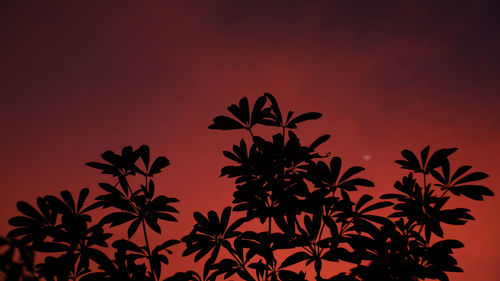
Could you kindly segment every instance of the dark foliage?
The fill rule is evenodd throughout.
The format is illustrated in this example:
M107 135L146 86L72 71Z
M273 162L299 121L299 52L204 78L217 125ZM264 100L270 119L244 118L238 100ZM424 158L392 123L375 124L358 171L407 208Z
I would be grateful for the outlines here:
M448 280L446 272L461 271L453 257L453 249L464 246L458 240L446 239L430 243L435 237L444 238L442 224L462 225L473 218L465 208L445 209L446 204L452 195L463 195L477 201L493 194L489 189L474 182L488 177L482 172L467 173L472 167L464 165L451 175L448 157L457 149L440 149L430 155L430 147L423 148L419 157L407 149L402 152L403 160L395 161L404 169L410 170L409 174L395 184L396 193L383 195L378 201L368 194L356 195L357 188L374 187L372 182L359 176L364 169L358 166L343 168L340 156L329 159L315 150L330 137L322 135L309 145L302 144L294 131L302 122L321 118L321 113L310 112L296 116L290 111L284 116L274 96L266 93L250 108L247 98L242 98L239 103L227 107L232 116L217 116L208 128L223 130L244 130L249 132L250 141L243 139L229 151L223 151L223 155L235 163L222 168L220 175L235 179L236 189L233 195L233 207L226 207L219 216L214 210L205 215L194 213L196 222L191 233L182 239L186 246L183 255L195 254L195 262L205 257L203 274L178 273L177 280L214 280L220 276L225 279L237 274L242 280L305 280L304 269L311 264L317 280L414 280L431 279ZM325 264L341 261L354 264L351 271L326 278L321 274ZM277 133L268 139L254 134L257 126L277 127ZM262 228L252 229L245 226L254 219L263 224ZM231 212L242 213L242 217L230 223ZM392 212L388 217L379 215L387 212L392 205ZM299 265L302 271L296 272L294 265ZM221 249L227 253L221 256Z
M123 148L121 155L108 150L101 155L105 163L91 162L86 165L100 170L104 174L110 174L116 179L116 183L98 183L105 194L97 196L92 204L85 204L90 190L84 187L75 198L69 191L62 191L59 197L50 195L38 198L36 207L22 201L16 204L22 215L10 219L9 223L15 227L7 236L20 238L16 243L21 250L28 248L38 252L47 253L44 261L36 265L36 273L43 280L80 280L84 281L101 280L159 280L163 265L168 263L167 254L171 253L169 247L180 242L176 240L169 240L153 248L148 241L148 228L160 234L162 230L159 221L177 221L172 214L178 211L170 204L177 202L177 199L155 194L155 186L152 177L170 164L164 156L156 158L150 165L150 149L144 145L135 150L131 146ZM112 234L107 232L110 228L128 223L128 240L120 239L113 242L114 258L105 255L111 251L106 249ZM110 210L99 222L92 224L92 211L98 208ZM145 240L145 245L139 246L131 239L141 225ZM144 183L135 188L129 183L130 177L138 177L144 178ZM27 272L34 272L28 265Z
M35 281L39 279L35 276L34 261L34 252L32 248L25 245L21 245L17 239L0 238L0 248L2 251L0 254L0 280L9 281Z
M0 269L6 280L80 280L84 281L117 280L155 281L160 279L164 265L168 264L169 247L182 242L186 246L182 256L194 255L194 262L203 261L203 272L188 271L176 273L163 281L209 281L234 278L250 281L305 281L307 277L319 281L422 280L427 279L448 280L447 273L460 271L452 251L464 245L458 240L444 238L443 224L462 225L473 218L465 208L449 208L447 204L453 196L463 196L477 201L493 195L490 189L476 182L489 176L481 172L471 172L471 166L461 166L452 173L449 158L457 149L448 147L431 153L430 147L425 147L418 156L409 150L402 150L403 159L395 162L410 172L394 185L396 191L375 199L367 194L357 194L358 189L374 187L373 183L359 175L364 169L358 166L343 167L341 157L318 153L317 148L329 139L329 135L321 135L309 145L301 143L295 131L304 122L321 118L321 113L312 112L296 115L290 111L283 115L275 98L267 93L257 99L251 108L247 97L228 107L231 116L216 116L209 129L248 131L249 140L244 139L222 154L235 163L222 168L221 175L235 180L232 206L224 207L223 212L194 213L195 224L191 232L180 241L172 239L158 245L151 245L148 240L151 231L162 234L161 221L173 222L177 211L172 205L177 199L155 194L154 176L170 164L166 157L159 157L151 162L149 148L144 145L135 150L126 146L119 155L109 150L102 154L103 162L91 162L86 164L114 177L115 183L98 183L103 193L87 204L89 189L82 189L76 197L68 191L62 191L59 196L38 197L36 207L21 201L16 205L21 214L8 221L14 228L0 244L8 246L1 256ZM327 277L324 267L337 262L352 263L352 270ZM111 241L111 228L125 224L128 238ZM267 139L254 133L258 126L276 127L276 133ZM98 208L108 211L97 223L92 223L93 212ZM45 260L34 266L34 252L45 253ZM144 243L133 240L138 230L143 232ZM310 268L314 276L305 276L306 268ZM20 251L19 260L14 259L13 251ZM133 188L138 177L142 183Z

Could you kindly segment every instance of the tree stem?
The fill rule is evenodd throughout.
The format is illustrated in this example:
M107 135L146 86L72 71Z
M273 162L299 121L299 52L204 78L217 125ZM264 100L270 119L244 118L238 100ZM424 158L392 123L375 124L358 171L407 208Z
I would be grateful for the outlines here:
M267 218L269 219L268 224L268 237L269 241L271 241L271 237L272 225L271 227L272 221L272 217L270 216ZM269 269L268 271L269 266L270 266L268 261L266 261L267 267L266 265L265 280L268 281L269 279ZM272 207L272 204L271 205Z
M145 223L145 219L142 219L142 224L144 237L146 245L147 255L148 253L148 259L150 267L151 272L156 280L158 280L158 276L157 278L155 271L154 273L152 262L151 251L148 239L147 234Z

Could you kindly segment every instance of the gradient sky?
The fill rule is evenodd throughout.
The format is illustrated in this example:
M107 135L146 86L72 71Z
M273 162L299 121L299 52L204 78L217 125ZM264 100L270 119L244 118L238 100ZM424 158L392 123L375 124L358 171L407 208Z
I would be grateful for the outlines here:
M220 210L231 202L233 187L230 180L218 178L220 168L226 163L221 152L242 138L240 133L207 130L213 117L224 113L228 105L247 95L252 102L266 91L274 94L284 110L291 109L296 112L319 111L325 116L299 130L307 144L320 134L329 133L334 137L322 149L343 157L345 163L367 167L365 176L375 182L377 193L389 192L395 180L405 174L394 162L403 148L420 149L429 143L432 148L459 147L452 159L456 165L468 164L491 175L485 182L498 196L500 145L500 8L497 1L385 1L383 5L372 1L289 1L210 1L148 2L114 1L1 1L0 6L0 148L2 156L0 163L0 234L9 231L8 218L16 215L15 202L21 200L33 203L38 196L57 193L64 188L76 192L83 187L91 187L91 195L98 194L97 182L108 179L83 164L95 160L107 149L117 150L126 145L150 144L153 154L168 156L172 164L157 184L164 194L179 198L179 222L166 230L172 239L187 233L194 222L192 211ZM499 232L500 196L481 202L461 199L456 203L471 209L477 219L464 227L449 228L449 238L461 239L467 247L457 250L456 256L465 273L450 275L456 281L472 280L495 281L500 278L500 238ZM172 260L172 268L188 268L191 258Z

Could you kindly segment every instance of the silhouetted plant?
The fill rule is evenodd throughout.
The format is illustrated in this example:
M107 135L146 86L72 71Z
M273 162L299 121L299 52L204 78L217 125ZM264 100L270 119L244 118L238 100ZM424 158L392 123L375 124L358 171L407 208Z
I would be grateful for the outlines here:
M451 175L450 170L450 163L448 157L458 149L454 148L437 150L429 157L430 146L426 146L421 152L420 161L415 154L408 150L403 150L402 155L404 159L396 161L404 169L412 171L400 181L396 182L394 186L400 193L396 194L386 194L380 197L386 199L397 199L397 204L393 207L395 211L388 217L399 218L395 223L386 225L374 236L367 243L366 249L371 253L371 263L367 266L360 265L352 271L363 280L415 280L428 278L432 279L449 280L445 272L462 272L461 268L457 266L457 262L452 255L454 249L464 247L460 241L451 239L440 240L432 244L431 240L434 235L443 238L444 234L441 224L463 225L469 220L475 219L469 214L470 209L462 208L445 209L444 207L451 197L446 195L450 193L457 196L463 195L474 200L483 200L484 196L493 196L491 190L474 182L487 178L487 174L480 172L466 173L472 168L468 166L461 166ZM414 174L421 174L421 182L414 178Z
M251 109L247 97L227 108L233 117L217 116L208 128L223 130L242 130L248 132L250 140L244 139L222 154L235 163L222 168L221 175L235 180L236 188L233 194L233 206L225 207L220 214L212 210L205 214L194 212L195 226L182 240L186 247L182 256L194 255L194 262L205 261L201 274L194 271L178 272L163 281L210 281L235 277L250 281L306 281L306 269L312 265L315 281L421 280L426 279L448 280L447 273L460 271L452 251L464 245L458 240L444 238L443 224L462 225L473 218L465 208L444 208L452 196L463 196L477 201L493 195L489 188L475 183L489 176L481 172L470 172L471 166L461 166L452 173L449 158L457 148L439 149L431 154L429 145L421 151L419 157L409 150L402 150L403 159L395 162L411 172L393 185L397 192L382 195L378 201L368 194L356 194L357 188L374 187L372 182L359 176L364 168L357 166L344 168L340 157L320 154L316 149L329 139L329 135L321 135L309 145L302 144L295 132L299 123L320 118L321 113L311 112L296 116L290 111L284 116L275 98L267 93L256 100ZM156 194L153 177L170 164L166 157L160 156L151 162L149 147L144 145L136 149L125 147L119 155L109 150L102 154L103 162L91 162L86 164L114 177L114 183L98 183L104 193L88 204L89 189L83 188L75 198L69 191L62 191L59 196L38 197L36 207L20 200L16 206L22 215L10 219L9 223L15 227L0 243L7 249L0 253L0 269L2 280L77 280L86 281L109 280L157 281L161 278L163 265L168 263L169 247L181 242L172 238L156 246L149 243L151 231L162 234L161 221L177 221L172 214L178 212L172 205L177 199ZM354 265L350 271L325 278L324 268L333 262L346 262ZM106 231L118 225L127 226L127 239L117 239L108 247L112 234ZM277 132L269 138L257 135L255 131L258 126L276 127ZM109 211L96 224L91 223L93 212L99 208ZM33 266L34 252L45 253L45 260ZM131 240L140 227L145 241ZM14 258L14 251L19 251L19 260Z
M175 275L165 280L215 280L220 276L226 279L236 274L244 280L305 280L305 270L293 271L290 266L300 264L313 265L316 280L408 280L432 279L448 280L446 272L459 271L451 251L464 245L456 240L441 240L431 245L432 235L443 237L442 223L460 225L473 218L465 208L443 209L450 197L446 194L461 195L478 200L494 194L487 188L473 183L488 176L478 171L464 176L471 166L460 167L451 177L448 157L457 149L441 149L429 156L429 146L421 152L421 161L409 150L402 151L404 159L395 162L413 172L394 185L401 194L387 194L380 197L384 201L373 202L373 196L365 194L354 200L352 194L360 187L373 187L373 182L357 176L364 169L358 166L343 168L340 157L332 157L329 163L321 160L329 156L318 153L315 149L329 139L329 135L322 135L309 145L303 145L294 131L299 123L320 118L321 113L311 112L295 116L290 110L284 119L275 97L267 93L257 99L252 109L246 97L227 108L232 116L217 116L208 128L223 130L246 130L250 136L250 143L243 139L229 151L223 151L224 156L236 163L222 168L220 175L235 179L236 189L233 195L234 208L226 207L220 216L214 211L208 212L207 217L195 211L194 217L196 222L191 233L182 239L186 246L183 256L195 254L195 263L206 256L202 275L191 271ZM341 273L326 279L321 275L324 263L340 261L354 263L354 268L348 273ZM255 134L255 126L277 127L278 132L269 139ZM388 218L372 213L393 205L394 212ZM231 211L244 212L244 216L230 223ZM266 226L250 230L247 223L256 220ZM423 183L418 183L412 174L422 174ZM430 183L429 175L436 181Z
M82 189L76 201L69 191L61 191L61 198L51 195L37 198L38 209L21 200L16 207L24 215L13 218L8 222L16 228L9 233L8 237L20 237L19 244L22 248L27 245L35 251L49 253L43 262L36 265L38 277L48 280L159 280L163 264L169 263L165 253L170 253L168 247L178 243L178 240L169 240L153 248L148 241L148 228L160 234L162 232L158 220L177 221L171 214L178 211L169 204L179 201L162 195L155 197L155 189L152 177L170 164L164 156L156 158L150 166L150 149L144 145L135 150L130 147L125 147L120 155L110 151L103 152L102 157L107 163L91 162L86 165L100 170L104 174L109 174L118 179L116 183L99 183L105 194L99 195L94 203L85 207L85 202L89 194L89 188ZM115 251L114 259L109 258L104 251L112 234L105 232L106 226L113 227L131 222L128 228L128 238L131 239L139 227L142 226L145 246L139 246L131 240L121 239L111 243ZM106 215L96 224L92 225L91 211L99 208L112 208L117 210ZM144 183L134 190L126 178L138 175L144 177ZM92 268L91 263L95 264L100 270L91 273ZM139 157L142 161L142 170L137 163Z
M22 245L15 239L0 237L0 280L7 281L35 281L39 279L35 276L34 261L34 252L30 246Z

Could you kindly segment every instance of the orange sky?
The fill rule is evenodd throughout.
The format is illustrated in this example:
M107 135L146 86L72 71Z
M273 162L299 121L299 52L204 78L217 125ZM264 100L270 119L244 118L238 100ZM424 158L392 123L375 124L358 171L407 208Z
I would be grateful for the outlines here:
M77 192L82 187L91 187L91 195L98 194L97 182L105 179L83 163L97 160L103 151L130 145L149 144L154 154L166 155L173 162L157 184L163 193L179 198L179 223L170 225L167 234L179 239L193 225L192 211L221 210L231 202L233 187L230 180L218 178L220 168L226 163L221 152L240 140L241 134L207 130L213 116L225 113L226 106L247 95L252 101L267 91L275 95L283 108L298 112L319 111L325 116L299 131L307 143L320 134L329 133L334 137L322 149L343 157L345 162L367 167L365 176L374 181L378 193L389 192L394 181L404 174L394 162L403 148L420 149L429 144L433 147L459 147L454 159L456 164L468 164L492 176L483 182L496 193L500 175L497 160L500 156L500 81L500 31L499 6L493 1L426 1L396 1L382 5L372 3L363 5L358 1L296 1L242 4L238 1L223 1L177 5L170 1L148 2L140 5L118 1L68 3L68 1L39 2L3 1L0 5L0 145L1 149L0 172L2 195L0 199L0 234L9 231L8 219L16 214L15 201L34 202L37 196L57 193L64 188ZM463 227L450 228L450 237L462 240L466 247L457 251L456 256L465 273L451 275L455 281L473 280L494 281L499 279L500 244L498 219L500 200L498 196L481 203L465 200L456 203L471 209L477 220ZM172 260L172 268L188 268L191 258Z

